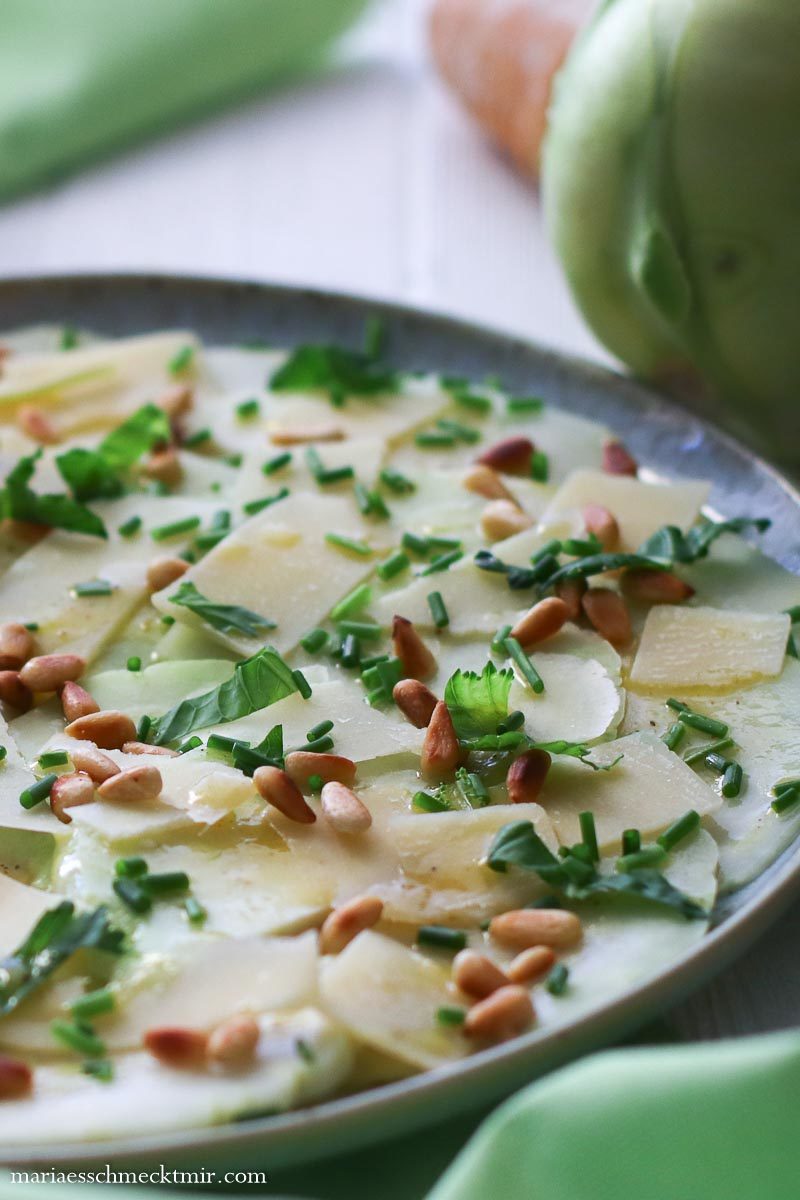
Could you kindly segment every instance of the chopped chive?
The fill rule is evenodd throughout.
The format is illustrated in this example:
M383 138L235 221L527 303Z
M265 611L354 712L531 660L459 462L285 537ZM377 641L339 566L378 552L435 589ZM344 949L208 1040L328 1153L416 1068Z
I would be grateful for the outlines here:
M384 520L391 518L391 513L383 498L376 489L369 492L369 513L373 516Z
M795 805L800 799L800 780L795 780L780 785L776 785L773 789L773 793L775 797L771 804L772 810L776 813L780 813Z
M342 640L339 653L342 665L346 668L354 668L358 666L360 661L360 645L357 637L351 633L347 633Z
M546 978L545 985L547 991L554 996L561 996L567 990L569 975L569 971L566 965L562 963L558 963L552 969Z
M500 627L495 634L492 640L490 647L491 651L496 654L505 654L505 648L504 643L510 634L513 627L509 624Z
M128 671L137 672L141 670L142 666L142 659L138 656L129 656L126 665Z
M562 540L558 539L551 539L543 545L532 555L530 560L532 565L535 565L546 559L554 558L561 553L563 549Z
M281 487L278 492L271 496L253 500L243 504L242 509L246 515L251 516L265 509L287 497L291 493L287 487Z
M58 777L56 774L47 774L29 787L22 791L19 798L20 804L24 809L29 810L45 800L49 795L54 783Z
M403 548L409 550L421 557L427 557L430 551L430 545L429 540L410 531L406 531L402 536L401 541Z
M446 570L463 557L463 552L459 549L454 549L437 556L419 573L419 577L423 577Z
M155 874L148 874L141 879L141 886L148 895L156 897L189 891L190 883L188 875L181 871L174 871Z
M721 785L721 793L727 799L733 798L739 795L743 780L743 769L739 763L732 761L727 764L724 772Z
M512 637L506 637L503 643L506 653L519 668L526 682L534 693L541 694L544 690L544 684L530 659L516 639Z
M700 747L684 755L683 760L688 766L705 759L709 753L710 754L726 749L734 744L733 738L728 736L712 742Z
M73 585L70 590L72 595L77 598L101 596L106 596L111 595L114 589L112 585L109 581L99 579L84 582Z
M410 561L408 557L402 550L398 550L376 567L376 573L381 580L387 581L410 566Z
M372 506L370 492L361 481L356 480L353 486L353 490L355 499L360 512L364 515L369 515L372 510Z
M412 807L418 810L430 813L448 811L449 807L446 803L437 797L423 791L417 791L412 798Z
M273 474L291 463L293 456L291 452L285 451L269 459L263 463L261 469L262 473L268 476Z
M454 438L467 444L474 444L480 440L482 435L479 430L463 425L458 422L448 419L441 419L437 421L438 429Z
M0 762L4 761L7 757L8 751L6 745L0 745Z
M324 735L312 740L310 738L305 745L299 748L306 752L321 753L328 753L332 751L334 747L334 741L329 735Z
M694 810L690 809L686 813L671 824L656 838L657 842L666 852L670 852L676 845L699 827L700 823L700 815Z
M202 740L198 735L192 735L183 740L178 746L177 749L179 754L184 754L203 745Z
M231 526L232 517L229 509L221 509L214 513L211 522L211 528L214 530L229 530Z
M308 777L308 787L311 792L314 793L321 791L324 785L324 779L318 774L314 774Z
M436 1012L436 1020L438 1024L447 1027L456 1027L462 1025L466 1018L466 1010L460 1007L447 1005L438 1008Z
M320 722L309 730L306 736L308 742L312 742L330 732L334 727L334 721L327 719Z
M672 697L666 700L666 706L679 713L685 711L689 711L688 706L682 702Z
M562 902L557 896L550 894L536 899L523 906L529 909L559 909L563 908Z
M662 862L668 853L662 845L658 844L643 847L639 850L619 857L616 863L616 870L621 873L653 867Z
M590 811L585 811L579 814L579 823L583 845L587 847L592 862L598 862L600 857L597 839L596 828L594 814Z
M705 765L719 774L723 774L727 768L729 760L723 755L713 752L706 755L705 760Z
M492 403L489 398L478 393L465 388L465 389L452 390L451 394L454 402L458 405L468 410L484 415L488 414L492 408Z
M335 622L348 618L368 605L372 599L372 591L370 585L365 583L358 586L334 606L330 613L331 619Z
M669 750L675 750L684 738L686 733L686 725L678 721L673 723L662 737L662 740Z
M796 659L800 658L800 654L794 634L790 632L787 640L786 653L787 655Z
M113 1011L115 1007L115 997L113 992L107 988L102 988L84 994L70 1004L68 1009L73 1017L86 1019Z
M143 742L147 742L152 726L152 718L147 715L143 715L140 719L137 725L137 740Z
M456 439L452 433L447 433L440 430L421 431L415 435L415 444L421 448L452 448L456 443Z
M535 450L532 455L530 473L533 480L537 482L544 483L548 482L549 478L549 459L546 453L539 450Z
M235 452L224 456L222 461L227 465L233 468L240 468L243 462L244 458L243 454L239 452Z
M728 733L729 729L728 725L710 717L688 710L680 711L678 719L682 724L717 737L725 737Z
M44 751L38 757L38 763L40 767L44 769L55 766L66 765L69 760L68 754L66 750L58 749L59 750Z
M163 541L192 531L198 528L201 524L201 520L199 516L192 516L151 529L150 534L151 538L155 541Z
M140 531L142 524L142 516L134 515L118 527L118 532L120 536L127 538L131 537Z
M385 322L379 317L375 315L369 315L366 321L364 335L364 354L371 359L377 359L382 355L387 334Z
M592 535L587 539L571 538L565 539L561 542L561 546L563 553L573 556L580 557L594 555L602 551L602 545L597 538Z
M23 626L29 631L34 632L38 631L40 627L38 622L33 621L31 622L26 622Z
M324 536L327 543L337 548L354 553L362 557L370 557L373 553L372 548L364 542L333 532L328 532Z
M570 881L580 887L589 883L595 876L594 867L582 857L581 853L575 853L575 848L568 849L561 863L561 868L567 875ZM581 851L586 848L580 847Z
M395 469L389 468L385 468L380 471L379 480L392 491L399 495L411 493L416 490L416 483Z
M90 1026L59 1020L51 1021L50 1029L54 1038L70 1049L90 1058L100 1058L105 1054L106 1048L103 1042L94 1032Z
M490 802L489 794L483 781L478 774L461 769L457 774L457 783L458 789L465 802L472 808L480 808L488 806Z
M175 624L175 618L168 614L162 615L160 619L161 623L168 627L169 627Z
M641 848L641 835L639 829L627 829L623 831L621 841L621 852L623 858L639 852Z
M111 1082L114 1077L114 1070L112 1062L107 1059L100 1058L98 1059L89 1059L81 1064L81 1072L85 1075L90 1076L104 1083Z
M115 873L118 877L139 878L148 873L148 867L144 858L137 856L132 856L116 860L115 866Z
M800 605L796 605L783 610L785 615L789 615L791 624L800 623Z
M191 366L194 360L195 350L192 345L187 345L180 349L169 362L168 367L169 372L174 375L180 374L188 370Z
M506 402L507 412L510 414L529 414L541 412L544 406L544 402L541 398L532 396L517 396L508 398Z
M199 902L196 898L190 895L184 899L184 910L189 921L193 924L201 924L207 917L207 911Z
M308 632L300 641L300 644L305 651L310 654L314 654L320 650L327 644L330 635L323 629L318 627Z
M445 604L440 592L436 591L427 595L427 600L434 624L437 629L446 628L449 624L449 615Z
M249 743L240 739L230 738L224 735L215 733L209 735L206 745L209 751L231 754L237 746L249 747Z
M239 420L245 421L250 420L256 417L260 414L260 404L258 398L249 398L236 405L236 415Z
M201 429L194 431L183 438L183 447L191 449L206 442L211 440L212 436L212 430L206 426Z
M312 689L302 672L299 670L293 670L292 677L298 691L303 699L309 699L312 694Z
M378 640L381 638L383 631L381 627L373 622L352 620L345 619L337 624L340 632L346 635L351 635L361 640Z
M467 935L464 931L437 925L429 925L418 928L417 939L417 945L428 946L455 952L465 948L467 943Z
M441 549L439 550L463 549L463 543L461 539L449 536L431 534L426 539L429 549Z
M152 908L152 897L146 892L137 879L122 876L113 880L113 889L121 901L136 914L144 914ZM147 878L143 875L142 879Z
M229 531L222 529L217 529L199 534L195 540L194 545L198 552L205 553L214 548L226 537Z
M525 723L525 714L519 710L514 710L499 722L497 726L497 733L500 734L517 731L523 727Z
M59 341L59 350L64 351L74 349L78 344L79 338L77 330L72 325L65 325L61 331Z

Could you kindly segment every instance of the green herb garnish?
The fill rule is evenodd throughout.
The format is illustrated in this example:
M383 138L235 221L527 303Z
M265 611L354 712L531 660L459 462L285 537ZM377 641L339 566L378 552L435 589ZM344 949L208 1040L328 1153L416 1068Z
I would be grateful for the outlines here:
M63 494L37 494L29 486L42 453L41 449L20 459L8 475L0 492L0 518L13 519L89 535L106 539L108 535L102 520L94 513L77 500Z
M241 634L254 639L277 626L274 622L242 606L217 603L202 595L192 582L184 581L179 586L178 591L169 597L171 603L185 607L201 618L204 622L223 633Z
M445 685L444 698L459 739L470 739L485 734L495 734L499 723L508 714L508 698L514 675L509 669L499 670L492 662L487 662L480 675L473 671L456 671Z

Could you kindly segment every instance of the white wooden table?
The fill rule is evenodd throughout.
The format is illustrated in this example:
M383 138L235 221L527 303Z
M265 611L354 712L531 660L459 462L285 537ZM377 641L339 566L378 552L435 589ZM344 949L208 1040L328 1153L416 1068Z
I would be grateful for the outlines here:
M348 40L341 67L324 78L262 100L103 164L54 189L0 211L0 269L5 275L95 269L152 270L229 275L330 287L447 310L584 355L608 361L575 312L545 238L536 194L483 140L436 81L425 52L424 18L428 0L384 0ZM800 1010L800 958L795 951L800 928L799 904L748 957L672 1014L681 1035L690 1039L794 1025Z

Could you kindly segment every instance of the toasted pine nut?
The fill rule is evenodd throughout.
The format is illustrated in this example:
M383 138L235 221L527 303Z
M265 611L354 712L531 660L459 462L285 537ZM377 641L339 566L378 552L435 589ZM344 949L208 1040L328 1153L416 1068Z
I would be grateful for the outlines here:
M137 755L151 755L167 757L179 757L179 752L164 746L153 745L138 741L131 741L123 744L122 749L123 753Z
M377 896L365 895L350 900L336 908L325 920L320 930L320 953L325 954L339 953L361 932L373 926L380 920L383 910L383 903Z
M415 679L405 679L400 681L394 686L392 695L395 703L400 710L416 728L426 728L429 723L437 702L437 698L426 685Z
M39 542L51 532L51 527L47 525L33 522L10 518L4 518L1 527L8 536L17 541L29 545L33 545Z
M156 401L157 406L163 410L170 419L185 415L192 409L194 401L194 393L192 387L186 384L178 383L167 389Z
M90 741L102 749L120 749L127 742L136 740L136 726L132 719L118 710L102 710L95 713L90 713L71 722L65 729L66 734L78 740Z
M406 677L421 680L426 679L436 673L436 660L410 621L395 614L392 625L392 638L395 655L399 658Z
M583 507L583 518L586 531L598 538L604 551L610 551L616 548L619 541L620 532L618 522L612 513L602 505L590 504Z
M60 698L63 712L66 720L72 722L80 717L100 711L99 706L89 692L76 682L68 680L60 690Z
M530 1026L535 1016L534 1008L527 990L521 987L509 984L497 990L474 1005L468 1012L462 1028L465 1036L475 1040L496 1042L507 1040L521 1033Z
M22 624L11 622L0 624L0 670L19 670L34 652L34 640L29 630Z
M40 655L29 659L20 670L20 680L34 692L52 692L68 681L74 681L82 675L86 667L85 659L74 653Z
M587 589L586 580L580 579L564 579L557 583L554 590L557 597L563 601L567 607L567 619L572 622L578 621L582 614L582 598Z
M69 755L75 769L88 775L96 784L100 784L120 773L120 767L108 756L104 754L98 749L81 747L75 747L69 750Z
M146 1031L143 1040L144 1048L164 1065L179 1068L196 1068L202 1066L206 1060L208 1038L207 1034L200 1030L178 1027L162 1027Z
M653 603L679 603L693 596L696 590L683 580L670 572L653 569L642 568L627 571L622 578L622 585L627 595L637 600Z
M545 598L534 604L512 629L510 636L516 639L524 650L557 634L569 618L569 611L565 602L557 596Z
M582 598L582 607L591 624L601 636L616 648L624 647L630 640L632 633L630 618L625 600L620 594L609 588L589 588Z
M482 999L509 983L508 977L490 958L473 950L465 949L457 954L453 962L453 979L459 989L467 995L477 999Z
M33 696L31 690L20 680L18 671L5 670L0 672L0 700L3 704L15 709L20 713L28 711L33 703Z
M207 1046L207 1056L212 1062L231 1067L243 1067L254 1059L260 1036L260 1028L257 1021L249 1015L239 1015L231 1018L213 1030L208 1039Z
M92 780L88 775L80 772L59 775L50 790L49 801L51 809L60 821L65 824L70 824L72 819L66 810L73 807L81 806L94 801L95 797L95 786Z
M56 445L60 440L57 430L48 416L41 408L33 405L23 405L17 410L16 421L19 428L26 436L43 445Z
M602 453L602 468L604 472L615 475L636 476L638 472L638 465L621 441L614 439L609 439L604 442Z
M501 944L517 950L543 945L558 948L572 947L578 943L582 936L582 924L576 914L562 909L521 909L508 911L492 919L489 928L490 935Z
M372 815L367 807L351 789L336 781L331 781L324 785L321 792L321 801L322 809L328 821L338 833L355 834L365 832L372 825Z
M512 492L506 487L499 474L488 465L481 463L476 463L462 479L462 486L467 490L491 500L502 499L507 500L516 505L517 502Z
M435 707L425 735L421 757L421 772L433 781L445 778L453 773L461 760L461 750L449 711L444 701L438 701Z
M502 540L532 527L534 523L532 518L514 502L506 499L497 499L489 502L485 507L481 515L480 522L481 531L488 540L495 541Z
M527 438L519 436L512 436L501 441L488 448L477 458L477 462L490 467L497 472L525 476L530 476L532 460L535 449L534 444Z
M337 781L349 787L355 782L356 766L353 761L343 756L301 750L291 752L285 757L285 771L299 788L307 787L309 779L316 775L325 782Z
M532 984L549 972L556 960L556 956L551 947L543 945L531 947L520 952L506 968L508 976L513 983L520 984Z
M156 799L161 792L163 785L161 774L157 768L149 765L143 765L125 769L108 779L98 787L98 796L105 801L112 801L126 804L144 802Z
M146 578L148 590L152 593L159 591L173 583L183 575L189 568L189 564L186 560L175 557L163 556L153 560L148 564Z
M525 752L513 761L507 770L506 783L509 803L531 803L537 800L541 792L551 765L551 757L546 751L534 748Z
M266 765L257 768L252 778L261 797L289 819L298 823L311 824L316 820L316 814L304 798L297 785L285 770L272 766Z
M143 474L149 478L160 482L169 487L175 487L183 479L183 468L175 447L170 446L163 449L153 450L141 468Z
M316 442L333 442L345 440L345 433L342 428L334 424L320 424L301 427L285 427L272 430L269 436L272 443L279 446L290 446Z
M33 1074L31 1068L24 1062L6 1055L0 1055L0 1101L22 1098L31 1092L33 1084Z

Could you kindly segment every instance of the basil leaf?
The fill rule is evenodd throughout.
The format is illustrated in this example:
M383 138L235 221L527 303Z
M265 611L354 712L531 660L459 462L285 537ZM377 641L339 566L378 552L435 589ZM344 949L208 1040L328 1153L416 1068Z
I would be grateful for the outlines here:
M76 915L71 901L64 901L40 917L26 939L15 951L0 962L0 1017L11 1014L26 997L34 991L68 959L80 950L93 949L112 954L121 954L125 935L111 925L106 907L102 906L93 911Z
M235 605L218 604L202 595L192 582L185 581L180 584L178 591L169 597L170 602L189 609L214 628L225 633L241 633L250 638L255 638L277 626L274 622L246 608Z
M32 455L24 457L19 461L8 475L0 492L0 516L107 539L107 532L101 519L77 500L62 494L36 494L29 485L42 451L38 451Z
M590 749L586 744L560 740L547 743L531 743L537 748L553 754L567 756L576 758L582 763L595 771L611 771L625 755L619 754L609 764L597 764L589 758Z
M235 720L264 708L296 691L297 687L291 670L274 648L266 647L253 656L237 664L231 678L203 695L182 700L153 724L150 740L155 744L161 745L181 739L195 730Z
M559 569L542 582L544 587L549 587L560 581L567 579L584 578L622 568L632 568L662 570L668 570L671 565L670 559L636 553L615 552L594 554L572 561Z
M261 742L256 745L253 749L269 758L282 763L284 759L283 728L282 725L275 725L267 734Z
M639 548L638 554L668 557L673 561L680 563L691 563L706 556L711 545L716 539L726 533L742 533L750 527L762 533L770 526L771 522L768 518L752 518L740 517L718 522L707 520L683 533L676 526L664 526L649 537Z
M119 471L132 466L145 453L161 442L169 442L172 436L168 418L164 410L151 403L141 407L129 418L106 436L99 446L99 453L112 470Z
M510 669L498 670L494 663L488 662L479 676L475 671L456 671L447 682L443 698L449 710L458 737L467 739L487 734L496 734L497 725L508 713L508 698L514 674Z
M334 403L342 403L347 395L369 396L392 390L398 385L398 374L381 364L369 353L348 350L334 345L316 345L306 344L296 348L281 367L274 372L269 381L270 387L276 391L326 390Z
M487 865L496 872L505 873L509 864L538 873L543 880L555 884L566 885L567 877L559 862L535 831L532 821L522 820L503 825L496 835L488 852Z
M76 499L80 501L99 499L112 499L120 496L125 491L121 480L102 455L96 451L82 448L74 448L56 457L56 466Z
M707 919L708 912L675 887L659 872L647 868L627 874L599 875L586 885L569 884L565 890L568 897L578 900L586 899L599 895L630 895L660 906L675 909L689 919Z

